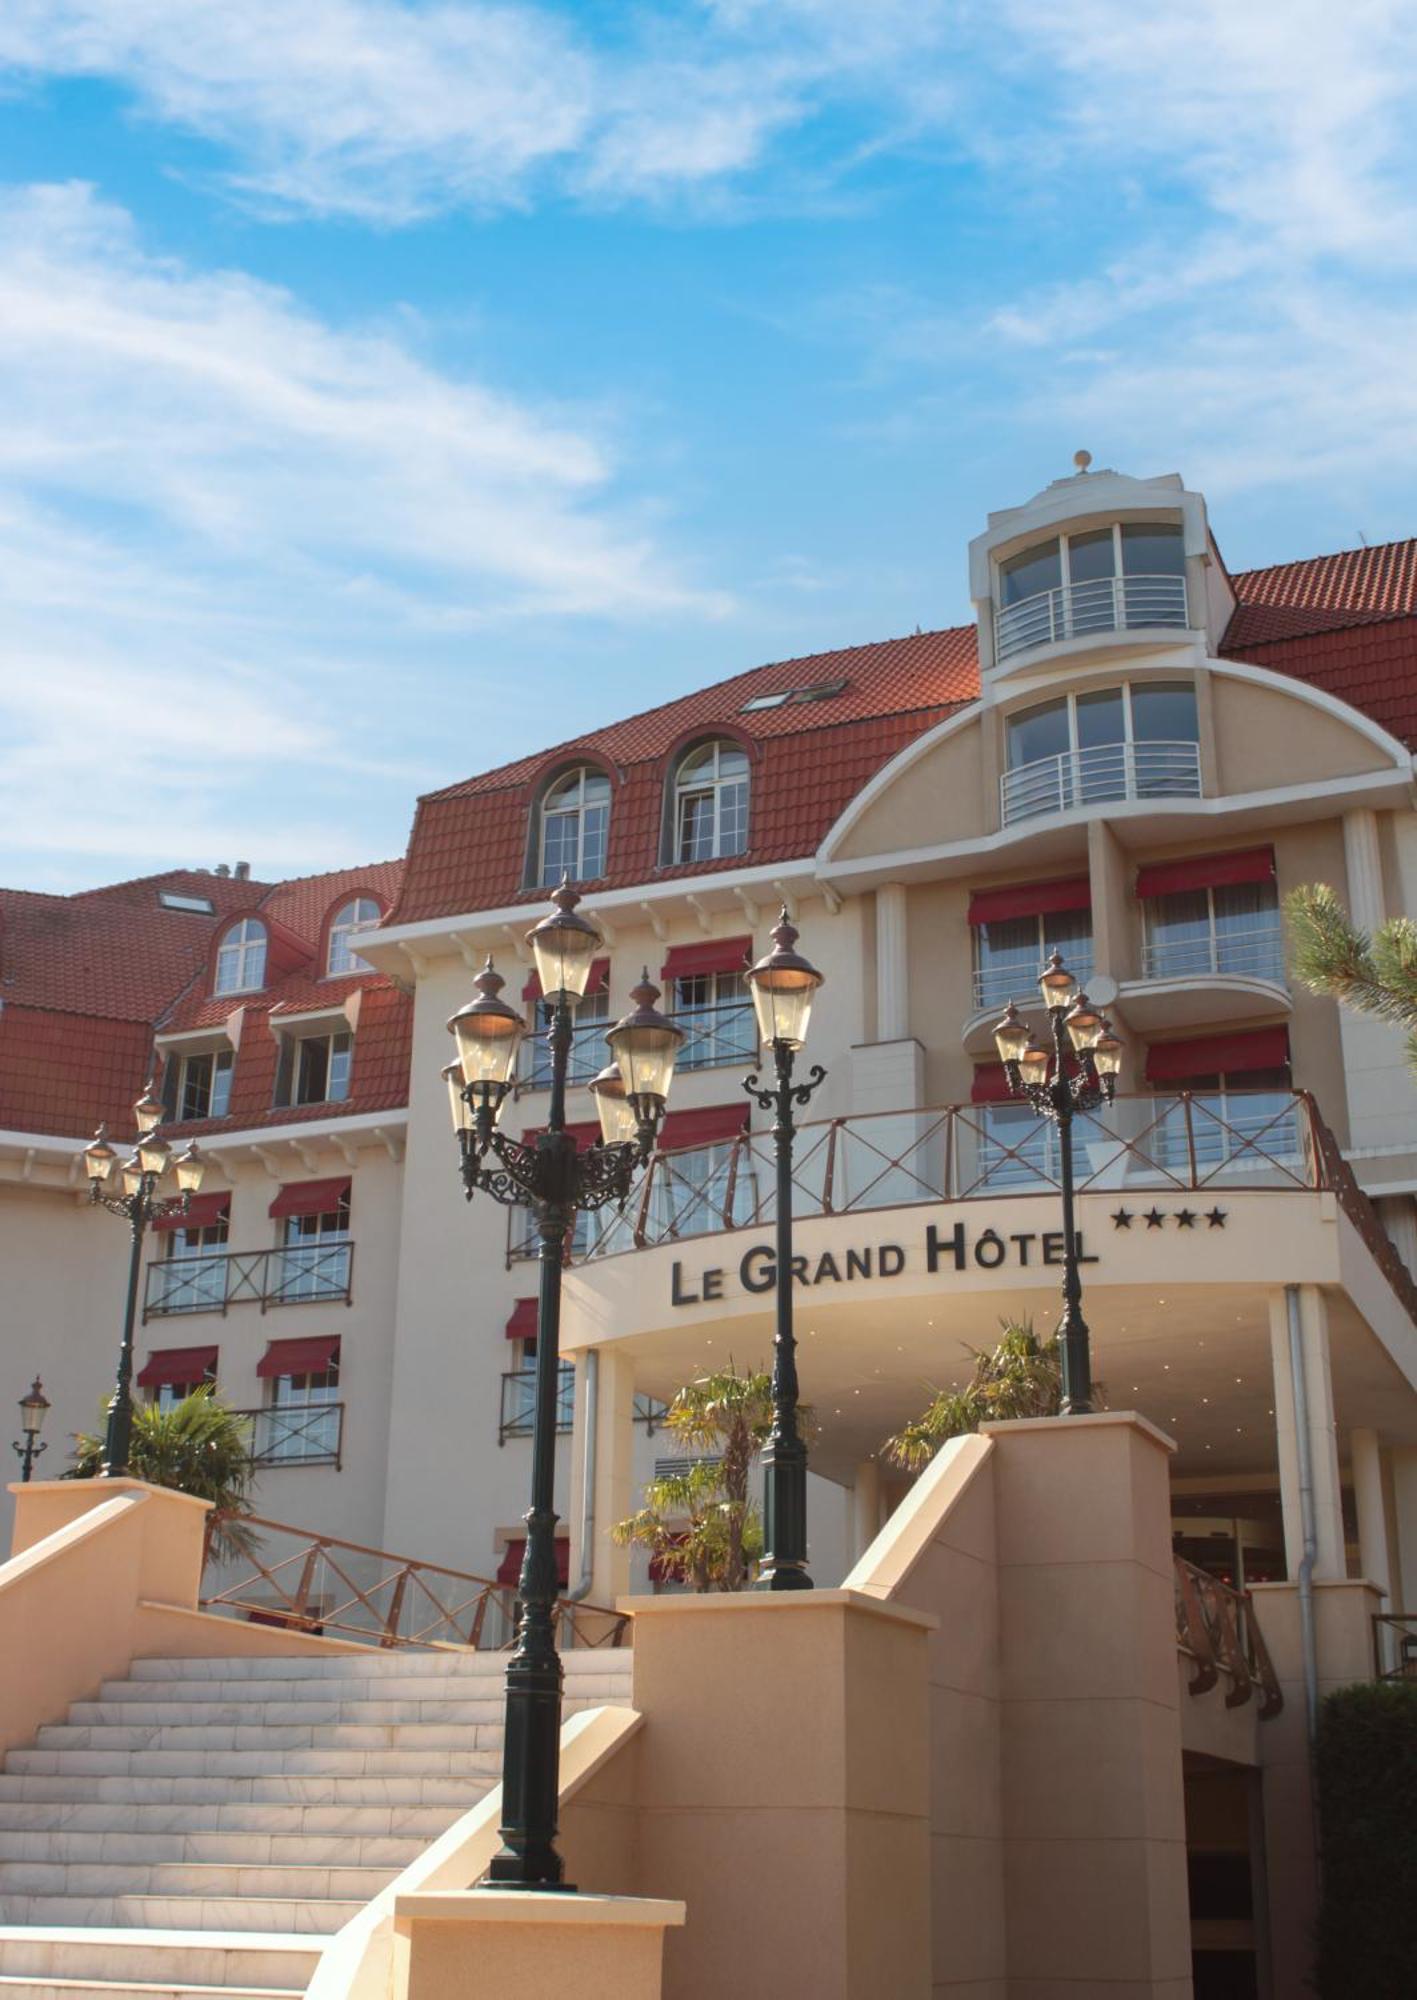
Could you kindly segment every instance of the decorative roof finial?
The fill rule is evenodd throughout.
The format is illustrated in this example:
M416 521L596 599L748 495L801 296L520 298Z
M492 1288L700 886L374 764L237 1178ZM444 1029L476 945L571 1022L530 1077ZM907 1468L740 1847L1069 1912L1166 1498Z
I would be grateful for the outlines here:
M1092 454L1086 450L1079 450L1074 453L1073 462L1079 474L1084 473L1089 469L1092 462Z

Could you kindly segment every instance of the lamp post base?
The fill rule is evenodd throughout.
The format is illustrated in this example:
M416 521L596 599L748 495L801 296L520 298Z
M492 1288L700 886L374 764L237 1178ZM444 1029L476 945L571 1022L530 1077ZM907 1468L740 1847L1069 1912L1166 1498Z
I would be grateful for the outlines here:
M813 1590L814 1585L803 1564L779 1560L771 1563L762 1570L752 1586L753 1590L775 1592Z

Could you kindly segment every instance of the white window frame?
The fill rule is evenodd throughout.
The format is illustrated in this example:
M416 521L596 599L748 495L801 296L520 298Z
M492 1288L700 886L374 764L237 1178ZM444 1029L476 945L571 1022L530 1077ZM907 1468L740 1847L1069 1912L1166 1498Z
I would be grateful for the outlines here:
M224 934L218 946L213 986L213 995L222 996L261 991L266 984L266 966L269 936L266 924L257 917L249 916L234 922ZM257 976L252 976L253 961ZM234 966L234 977L228 970Z
M713 860L747 853L749 843L751 803L751 760L742 745L732 738L716 738L687 747L680 757L675 770L673 808L673 864ZM690 800L708 795L712 800L712 840L709 854L690 855L687 851L686 808ZM740 844L726 847L724 832L724 795L741 787L743 794L742 835ZM743 772L724 775L721 766L725 749L744 760ZM688 769L712 750L712 764L706 776L701 769L690 779Z
M344 1027L306 1035L291 1035L290 1040L288 1095L276 1102L287 1107L321 1104L347 1103L352 1085L355 1037L351 1029ZM302 1072L308 1047L323 1044L326 1051L326 1091L322 1097L305 1097L301 1095ZM342 1067L342 1089L336 1093L331 1087L335 1080L337 1061ZM340 1039L346 1042L346 1048L337 1052L333 1044ZM278 1080L284 1065L282 1060L278 1065Z
M611 800L611 787L608 775L596 765L582 764L560 774L543 792L537 808L536 850L537 854L536 886L555 886L566 872L574 882L602 878L607 864ZM547 825L552 818L559 820L575 818L574 866L568 866L564 856L554 864L547 861ZM593 811L602 812L599 856L587 852L587 813ZM604 786L604 797L587 801L587 785L590 780ZM567 802L552 804L564 794ZM569 789L574 779L574 797Z
M1220 942L1222 934L1217 928L1215 902L1216 885L1206 885L1203 890L1173 891L1170 895L1205 894L1207 913L1207 964L1174 971L1156 970L1156 955L1167 948L1164 941L1158 941L1156 934L1156 917L1160 907L1169 899L1167 895L1143 898L1144 960L1148 977L1157 979L1220 976L1252 976L1284 982L1283 922L1276 881L1272 879L1267 883L1243 886L1268 888L1273 896L1272 925L1260 925L1250 936L1261 938L1272 936L1277 947L1278 969L1247 974L1221 964ZM1178 952L1195 947L1176 941L1175 948Z
M1138 740L1135 735L1132 708L1133 685L1144 688L1188 688L1196 705L1196 736L1192 739L1139 739L1144 742L1167 740L1200 741L1200 696L1195 681L1184 676L1168 675L1133 683L1130 679L1082 690L1069 690L1062 696L1053 695L1009 711L1005 718L1006 752L1006 771L1025 767L1013 762L1014 724L1043 709L1052 707L1060 700L1066 703L1069 741L1065 754L1076 756L1082 748L1078 740L1077 705L1080 698L1120 691L1123 698L1124 735L1120 742L1134 748ZM1027 759L1024 764L1039 760Z
M193 1051L182 1056L180 1064L176 1096L176 1122L228 1116L234 1071L234 1051L228 1048ZM187 1097L190 1065L210 1060L212 1067L205 1111L188 1110ZM225 1077L225 1092L218 1092L218 1076ZM223 1100L218 1108L214 1108L214 1101L220 1095Z
M376 927L382 916L382 909L376 899L368 896L357 896L345 902L336 913L329 930L325 977L343 977L372 971L371 967L351 950L349 941L355 934Z

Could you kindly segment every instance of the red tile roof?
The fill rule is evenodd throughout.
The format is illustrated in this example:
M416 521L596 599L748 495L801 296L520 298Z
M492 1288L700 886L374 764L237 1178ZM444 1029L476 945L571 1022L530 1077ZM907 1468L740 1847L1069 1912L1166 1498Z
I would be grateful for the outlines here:
M0 1129L40 1135L87 1137L101 1120L126 1137L133 1132L131 1109L151 1065L151 1029L143 1022L84 1016L75 1012L6 1006L0 1020Z
M761 666L673 702L429 795L420 801L395 922L536 900L542 892L525 887L527 814L536 780L548 769L582 755L605 763L618 782L612 805L606 887L769 863L809 855L856 791L908 741L978 695L975 629L970 625ZM755 745L747 852L718 862L656 867L663 805L664 758L677 744L719 727ZM843 691L824 699L744 712L744 704L756 696L845 680Z

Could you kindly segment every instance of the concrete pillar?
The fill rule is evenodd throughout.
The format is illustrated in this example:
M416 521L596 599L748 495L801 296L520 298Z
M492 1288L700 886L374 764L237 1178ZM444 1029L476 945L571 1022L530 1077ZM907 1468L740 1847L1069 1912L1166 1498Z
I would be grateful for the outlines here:
M876 938L877 1041L897 1041L908 1035L908 940L906 888L899 884L885 884L875 891Z
M1316 1578L1338 1580L1347 1575L1326 1305L1318 1286L1298 1286L1302 1353L1307 1399L1317 1541ZM1270 1296L1270 1321L1276 1434L1288 1577L1296 1579L1304 1548L1300 1505L1295 1386L1291 1368L1289 1326L1285 1291L1281 1288Z
M881 1514L881 1488L879 1464L875 1458L858 1462L852 1494L853 1560L859 1560L879 1532Z
M1350 1434L1351 1463L1360 1552L1359 1574L1377 1586L1382 1595L1380 1607L1385 1613L1392 1608L1391 1570L1381 1453L1376 1432L1367 1428L1354 1428ZM1382 1661L1385 1667L1391 1664L1390 1632L1381 1634Z
M1379 1198L1375 1204L1384 1229L1410 1272L1417 1274L1417 1202L1411 1194L1405 1193L1395 1196Z
M1391 1561L1395 1609L1409 1616L1417 1616L1417 1447L1391 1447L1388 1456L1391 1475L1395 1540Z
M633 1406L635 1380L632 1362L612 1347L596 1350L593 1426L591 1420L590 1351L575 1356L577 1370L571 1480L571 1572L573 1584L583 1573L585 1524L589 1520L591 1603L609 1608L629 1590L631 1554L611 1541L611 1526L635 1512L641 1501L633 1479ZM585 1502L587 1481L590 1487L588 1511Z
M1343 815L1343 832L1349 913L1355 927L1370 934L1384 921L1385 909L1377 815L1372 808L1353 808Z

